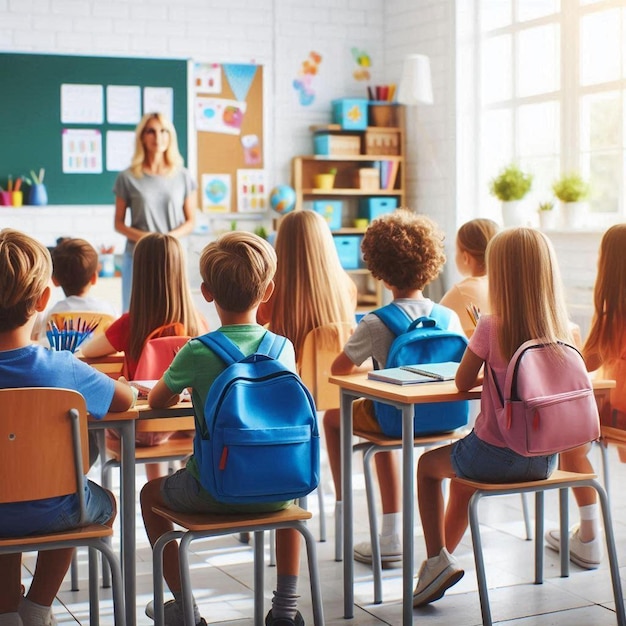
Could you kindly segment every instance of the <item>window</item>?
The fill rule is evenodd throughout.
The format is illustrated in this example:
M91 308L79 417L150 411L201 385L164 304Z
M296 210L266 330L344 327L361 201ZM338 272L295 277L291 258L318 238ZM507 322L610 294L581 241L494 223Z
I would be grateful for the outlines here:
M464 172L460 179L459 208L468 218L477 214L499 216L499 202L489 195L489 181L508 163L515 161L534 175L533 189L524 201L531 207L552 197L551 183L562 173L578 171L591 183L590 206L599 224L626 219L624 192L626 182L626 0L460 0L458 59L467 54L473 55L473 83L470 87L467 75L458 80L458 124L473 124L473 129L459 127L459 167Z

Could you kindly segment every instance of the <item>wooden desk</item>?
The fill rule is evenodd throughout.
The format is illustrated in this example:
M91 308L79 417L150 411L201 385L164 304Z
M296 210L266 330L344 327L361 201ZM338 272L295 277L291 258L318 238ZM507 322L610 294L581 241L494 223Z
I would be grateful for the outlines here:
M120 467L120 514L122 566L124 582L126 609L126 626L135 626L136 622L136 481L135 458L135 422L139 419L154 419L176 417L193 415L193 407L191 402L182 402L164 409L151 409L145 401L139 401L136 407L124 412L109 412L101 421L90 418L88 428L92 430L115 429L120 435L121 452Z
M352 465L352 404L355 399L361 397L386 403L400 409L402 413L402 442L403 570L403 626L411 626L413 622L412 596L413 592L414 516L414 488L413 405L436 402L443 403L461 400L474 400L480 398L481 386L466 392L459 392L453 382L431 383L403 386L369 380L366 372L347 376L330 376L329 381L340 386L340 420L343 522L344 618L351 619L354 614L353 516ZM598 398L607 396L615 381L594 380L594 389Z

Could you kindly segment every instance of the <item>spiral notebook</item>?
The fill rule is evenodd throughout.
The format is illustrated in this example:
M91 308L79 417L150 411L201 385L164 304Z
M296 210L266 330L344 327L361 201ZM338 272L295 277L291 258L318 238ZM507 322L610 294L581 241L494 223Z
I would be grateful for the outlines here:
M441 363L421 364L403 366L378 370L373 370L367 373L369 379L401 385L438 382L454 380L459 363L453 362L445 362Z

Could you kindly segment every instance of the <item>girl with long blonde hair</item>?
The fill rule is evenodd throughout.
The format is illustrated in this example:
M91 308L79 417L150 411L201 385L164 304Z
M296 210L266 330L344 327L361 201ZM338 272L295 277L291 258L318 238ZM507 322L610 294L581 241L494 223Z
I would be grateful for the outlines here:
M356 297L357 291L355 284L341 266L329 226L320 214L308 210L291 212L281 219L276 239L277 269L275 277L275 290L270 300L259 308L258 321L262 324L268 323L271 330L290 339L295 347L296 359L300 356L305 337L312 329L328 324L342 322L355 324Z
M601 370L601 376L616 381L616 387L610 392L610 400L599 407L602 424L626 429L626 254L626 224L617 224L607 230L602 239L599 253L597 277L594 289L594 314L589 334L583 348L583 355L588 371ZM588 488L578 488L573 490L579 509L580 522L570 530L570 560L587 570L599 568L603 553L599 522L599 509L595 490ZM587 456L590 445L560 453L560 467L565 470L593 474L594 469ZM545 536L548 546L558 551L560 547L560 532L556 529L547 531ZM619 445L618 452L621 461L626 462L626 449Z
M484 482L510 482L538 480L548 477L556 467L557 455L527 457L519 455L506 446L496 419L496 410L499 405L493 377L503 389L508 363L519 346L531 339L544 339L548 341L571 340L570 331L556 257L550 241L541 232L528 228L516 228L501 231L489 242L486 253L492 315L481 316L458 369L455 381L459 390L466 391L482 381L482 367L494 373L485 378L481 398L481 409L471 433L453 444L424 453L419 460L417 477L419 506L428 557L421 567L413 599L413 606L422 606L441 598L447 589L458 582L464 573L452 555L462 538L468 524L468 503L474 491L455 483L451 484L448 502L444 512L442 480L456 476Z

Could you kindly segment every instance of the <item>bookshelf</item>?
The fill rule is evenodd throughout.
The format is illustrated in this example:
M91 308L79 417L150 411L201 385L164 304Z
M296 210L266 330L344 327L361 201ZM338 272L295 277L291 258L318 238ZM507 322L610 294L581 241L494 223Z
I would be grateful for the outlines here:
M320 212L325 202L340 212L340 219L329 220L336 244L346 243L349 238L358 238L356 249L357 259L347 258L345 265L341 254L342 263L357 285L359 311L370 310L382 305L382 287L362 265L359 252L360 238L366 230L367 221L381 213L406 205L404 116L402 107L397 107L399 115L393 115L396 126L369 126L362 130L343 130L339 124L316 125L310 127L316 154L293 157L292 162L292 185L296 194L295 210L310 209ZM327 173L336 171L334 185L329 190L315 187L315 176Z

